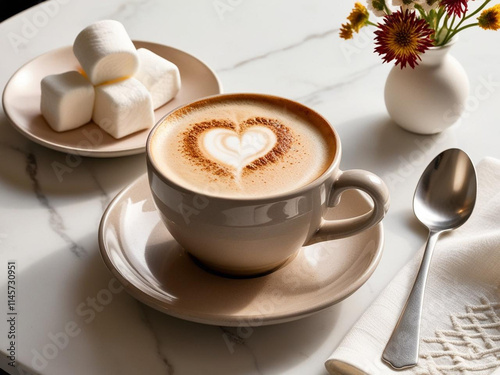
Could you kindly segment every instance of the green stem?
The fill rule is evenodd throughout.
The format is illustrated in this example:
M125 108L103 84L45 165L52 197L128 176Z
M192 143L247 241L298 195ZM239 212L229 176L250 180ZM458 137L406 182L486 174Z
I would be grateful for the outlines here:
M449 16L450 15L446 14L443 26L444 28L448 29L448 26Z
M445 13L445 8L440 8L439 12L438 12L437 16L436 31L437 29L438 28L442 18Z
M439 43L439 46L442 46L446 44L449 40L450 35L452 32L453 26L455 22L456 18L456 14L455 16L454 14L451 22L449 28L447 28L447 32L445 37L441 43Z
M444 7L440 7L438 13L440 19L445 13L446 9Z
M449 39L448 41L452 39L455 35L464 30L469 28L478 26L480 24L478 23L474 23L458 28L451 34Z
M378 27L378 24L372 22L368 20L366 22L367 25Z
M446 40L446 44L455 34L456 36L456 30L458 30L466 19L466 17L465 17L461 19L455 28L455 30L453 30L450 26L450 31L452 31L451 35L448 38L448 34L447 37L445 38Z
M415 9L417 9L420 14L421 18L422 18L427 21L427 22L430 26L430 21L427 16L424 10L420 5L416 4L415 5Z
M453 29L453 26L456 20L456 15L453 15L453 16L452 20L450 24L450 28L449 28L450 30Z
M386 4L386 1L384 0L383 3L384 3L383 6L384 9L387 15L389 15L393 13L391 11Z
M439 27L439 25L442 15L440 16L441 15L437 12L435 12L436 16L435 14L435 27L434 27L436 31Z
M438 41L437 39L440 34L442 29L445 25L446 22L447 24L447 19L445 16L445 21L444 19L442 26L441 23L442 19L443 21L443 17L446 13L445 12L445 8L441 7L440 7L437 13L434 30L435 30L434 39L437 43Z
M477 14L482 10L483 10L486 5L490 2L492 1L490 0L486 0L481 6L472 13L465 17L464 17L463 21L469 19Z
M446 36L442 43L440 43L440 45L444 45L449 42L452 38L460 32L468 28L477 26L478 24L479 23L474 23L461 27L464 22L479 13L491 0L486 0L480 7L470 14L460 20L460 21L457 25L454 30L451 23L449 31Z
M439 38L444 30L448 30L448 26L449 16L450 15L446 14L442 25L440 28L436 29L435 34L434 41L435 39L435 45L438 46L442 45L442 41L439 40Z

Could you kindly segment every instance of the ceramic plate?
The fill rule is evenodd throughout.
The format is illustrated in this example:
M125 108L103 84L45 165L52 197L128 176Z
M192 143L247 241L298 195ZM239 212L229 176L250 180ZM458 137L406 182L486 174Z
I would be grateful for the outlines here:
M146 174L122 191L110 204L103 216L99 230L99 241L102 257L106 265L132 296L155 309L176 317L201 323L225 326L247 326L279 323L298 319L319 311L342 300L357 290L372 274L381 258L383 243L383 229L381 224L350 238L325 242L302 248L293 259L279 269L268 275L253 278L233 279L217 275L207 271L195 264L190 256L177 244L161 221L152 199ZM366 197L355 190L344 192L341 204L331 211L329 218L345 218L359 215L369 210L370 204Z
M27 63L18 70L7 83L3 95L3 105L6 115L18 130L30 139L44 146L63 152L94 157L113 157L129 155L145 152L146 140L149 130L144 130L117 140L99 129L97 125L92 122L76 129L61 133L53 131L40 113L40 80L50 74L56 74L79 68L79 64L72 52L72 47L68 46L44 54ZM180 70L182 88L174 99L155 111L156 122L173 109L199 98L220 93L222 89L216 74L205 64L196 58L184 52L168 46L148 42L134 41L136 48L146 48L176 64Z

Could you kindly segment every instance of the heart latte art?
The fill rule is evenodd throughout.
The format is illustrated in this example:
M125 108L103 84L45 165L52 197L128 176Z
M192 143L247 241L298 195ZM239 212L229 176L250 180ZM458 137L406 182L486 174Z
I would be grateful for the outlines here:
M210 129L203 133L200 141L201 147L205 152L205 156L209 159L234 168L238 171L242 170L247 165L265 155L275 147L277 138L274 132L265 127L260 126L256 126L246 130L240 135L233 130L218 128Z
M329 138L329 129L324 129L310 121L308 116L277 105L248 101L233 101L216 105L192 107L167 117L154 133L150 145L150 152L157 168L168 178L189 189L205 194L229 197L256 197L272 195L296 189L309 183L322 174L328 167L333 159L335 148Z
M206 121L192 125L184 134L183 145L183 152L186 157L194 161L204 170L218 176L225 175L240 179L242 174L257 170L277 161L287 153L293 142L294 138L290 129L275 119L259 118L253 118L236 125L228 120L218 120Z

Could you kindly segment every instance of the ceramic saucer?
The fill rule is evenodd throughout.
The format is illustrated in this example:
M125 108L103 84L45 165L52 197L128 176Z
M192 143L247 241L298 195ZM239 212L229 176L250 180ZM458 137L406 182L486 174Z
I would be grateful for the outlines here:
M104 213L99 230L99 242L102 257L106 265L131 295L149 306L175 317L202 323L226 326L247 326L280 323L297 319L319 311L342 300L357 290L373 273L381 257L383 244L383 228L381 224L350 238L325 242L301 248L296 256L279 269L267 275L253 278L237 279L220 276L205 270L194 263L192 259L175 241L162 223L151 196L147 175L143 175L117 195ZM331 211L331 218L353 217L368 211L371 203L358 191L348 191L343 195L341 204Z
M79 64L72 52L72 46L62 48L48 52L34 59L23 66L12 76L5 88L3 95L3 105L5 113L16 129L33 141L49 148L68 153L94 157L113 157L137 154L145 151L146 140L149 130L144 130L118 140L99 129L97 125L92 122L73 130L59 133L52 130L40 113L40 80L50 74L56 74L71 70L79 70ZM222 87L216 75L208 66L198 59L180 50L160 44L140 41L134 41L136 48L146 48L176 64L180 70L182 88L174 99L155 111L156 122L173 109L199 98L221 93ZM100 136L91 136L93 130L99 131Z

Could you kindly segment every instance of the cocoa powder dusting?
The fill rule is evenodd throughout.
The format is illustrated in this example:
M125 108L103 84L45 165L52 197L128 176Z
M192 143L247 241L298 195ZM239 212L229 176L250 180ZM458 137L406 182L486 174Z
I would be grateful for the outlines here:
M203 170L212 173L217 176L223 176L233 178L235 178L228 168L206 158L199 147L198 141L202 133L207 130L213 128L223 128L235 130L235 126L232 122L225 120L210 120L193 125L191 128L183 133L182 152L186 157Z
M293 144L294 138L289 128L284 125L278 120L259 117L247 120L241 124L241 130L242 132L249 127L258 125L266 127L275 133L277 139L275 147L272 149L265 155L249 164L245 167L245 171L249 171L256 170L269 164L277 162L281 157L287 153Z
M247 129L253 126L264 126L274 132L277 138L276 145L265 155L248 164L244 169L243 173L245 174L259 169L277 161L291 149L294 139L294 137L290 129L284 125L279 120L260 117L256 117L247 120L240 124L239 133L235 124L228 120L213 120L201 122L193 125L183 133L182 148L182 152L186 157L203 170L218 176L228 177L234 180L234 175L231 170L227 167L210 160L204 156L202 151L199 146L199 139L203 132L209 129L216 128L222 128L229 129L241 134Z

